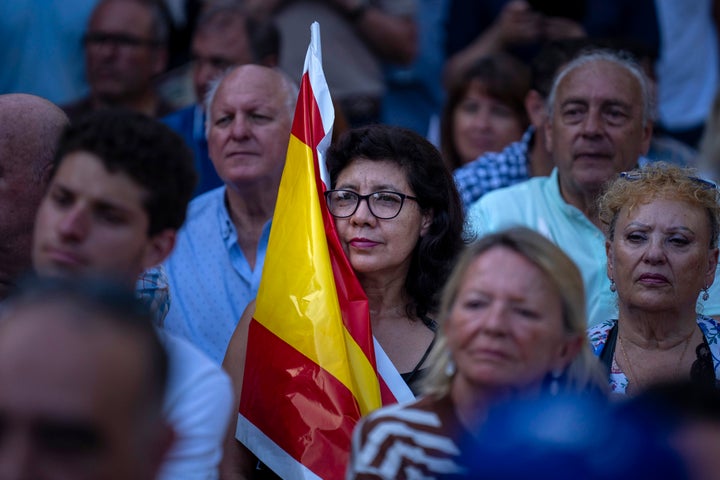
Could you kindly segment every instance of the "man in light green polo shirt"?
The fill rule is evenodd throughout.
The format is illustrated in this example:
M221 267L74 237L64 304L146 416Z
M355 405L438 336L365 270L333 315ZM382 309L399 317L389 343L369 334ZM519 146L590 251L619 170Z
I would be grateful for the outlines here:
M488 193L470 207L468 219L471 231L479 235L513 225L525 225L542 233L559 245L577 264L583 276L587 300L588 324L592 325L617 316L616 298L609 290L610 284L606 271L605 241L598 215L596 202L605 184L620 172L633 169L648 149L652 130L651 94L647 78L637 64L618 54L606 51L584 53L566 65L557 75L548 99L548 122L545 129L546 141L556 166L549 177L537 177L516 185ZM703 312L720 315L720 303L714 306L706 305ZM720 291L709 300L720 302Z

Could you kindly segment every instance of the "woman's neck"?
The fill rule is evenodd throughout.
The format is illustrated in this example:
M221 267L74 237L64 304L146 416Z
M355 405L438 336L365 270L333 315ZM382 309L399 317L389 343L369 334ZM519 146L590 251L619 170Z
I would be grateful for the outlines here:
M624 340L646 350L667 350L675 347L686 339L691 332L697 329L696 314L694 307L680 310L666 310L655 312L649 312L644 310L628 308L620 308L618 332Z
M450 390L450 395L454 405L457 417L468 432L477 432L481 426L486 420L489 409L500 402L510 400L514 395L513 389L497 389L484 386L472 385L462 380L461 376L457 375L453 378Z
M385 320L390 320L400 318L407 317L407 307L409 300L405 291L405 285L404 276L394 275L390 277L384 276L380 278L376 276L371 277L365 276L361 276L360 281L368 298L370 316L371 322L375 325Z

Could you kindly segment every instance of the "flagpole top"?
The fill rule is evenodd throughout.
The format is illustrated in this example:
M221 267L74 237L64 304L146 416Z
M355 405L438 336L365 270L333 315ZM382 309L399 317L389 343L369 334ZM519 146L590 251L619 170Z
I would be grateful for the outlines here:
M322 57L321 49L320 30L319 22L315 21L310 26L311 33L310 48L315 56L321 61Z

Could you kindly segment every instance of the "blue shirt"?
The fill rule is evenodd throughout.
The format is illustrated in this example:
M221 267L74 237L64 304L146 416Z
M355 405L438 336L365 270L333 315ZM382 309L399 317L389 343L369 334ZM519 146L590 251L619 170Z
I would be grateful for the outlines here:
M258 245L254 269L252 269L237 241L237 234L225 203L225 186L197 197L190 203L186 222L178 234L175 249L163 265L169 280L171 301L169 310L163 326L166 330L187 339L217 363L222 363L228 343L245 308L256 297L261 277L270 230L270 221L265 225Z
M11 93L26 93L38 95L60 105L77 100L89 92L85 74L84 48L82 41L91 14L99 0L5 0L0 3L0 53L0 94Z
M219 177L209 156L207 140L205 134L205 115L200 105L191 105L163 117L161 121L181 136L193 151L196 171L199 177L199 181L194 192L194 197L223 185L222 181Z
M530 126L519 142L513 142L500 152L489 152L482 155L477 159L460 167L454 171L455 182L466 210L476 201L485 194L493 190L510 186L528 179L530 175L528 168L530 144L534 137L534 127Z

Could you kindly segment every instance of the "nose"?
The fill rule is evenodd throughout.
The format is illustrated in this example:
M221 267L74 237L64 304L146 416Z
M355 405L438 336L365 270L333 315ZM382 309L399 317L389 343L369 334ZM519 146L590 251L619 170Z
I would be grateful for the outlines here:
M249 120L242 114L237 114L233 120L233 122L231 130L231 134L234 139L244 139L248 137L250 132Z
M58 222L57 227L58 232L64 240L78 241L82 240L87 234L89 225L88 213L84 207L79 205L77 205L65 212Z
M473 121L475 127L482 129L488 129L492 125L491 116L490 112L488 108L481 108L475 113Z
M507 314L507 309L509 306L499 301L494 301L484 312L479 323L480 330L482 330L485 334L493 336L504 336L508 325Z
M583 134L590 136L598 135L601 131L602 125L602 121L600 117L600 112L596 110L591 109L586 116L583 123Z
M102 59L111 58L115 56L119 50L119 45L115 42L107 40L88 46L88 53Z
M660 239L651 238L648 242L646 250L643 256L644 262L651 264L655 264L664 263L666 257L665 254L665 249L664 251L662 240Z
M351 222L356 225L371 225L375 223L377 219L370 210L369 205L369 199L361 199L356 210L350 218Z

